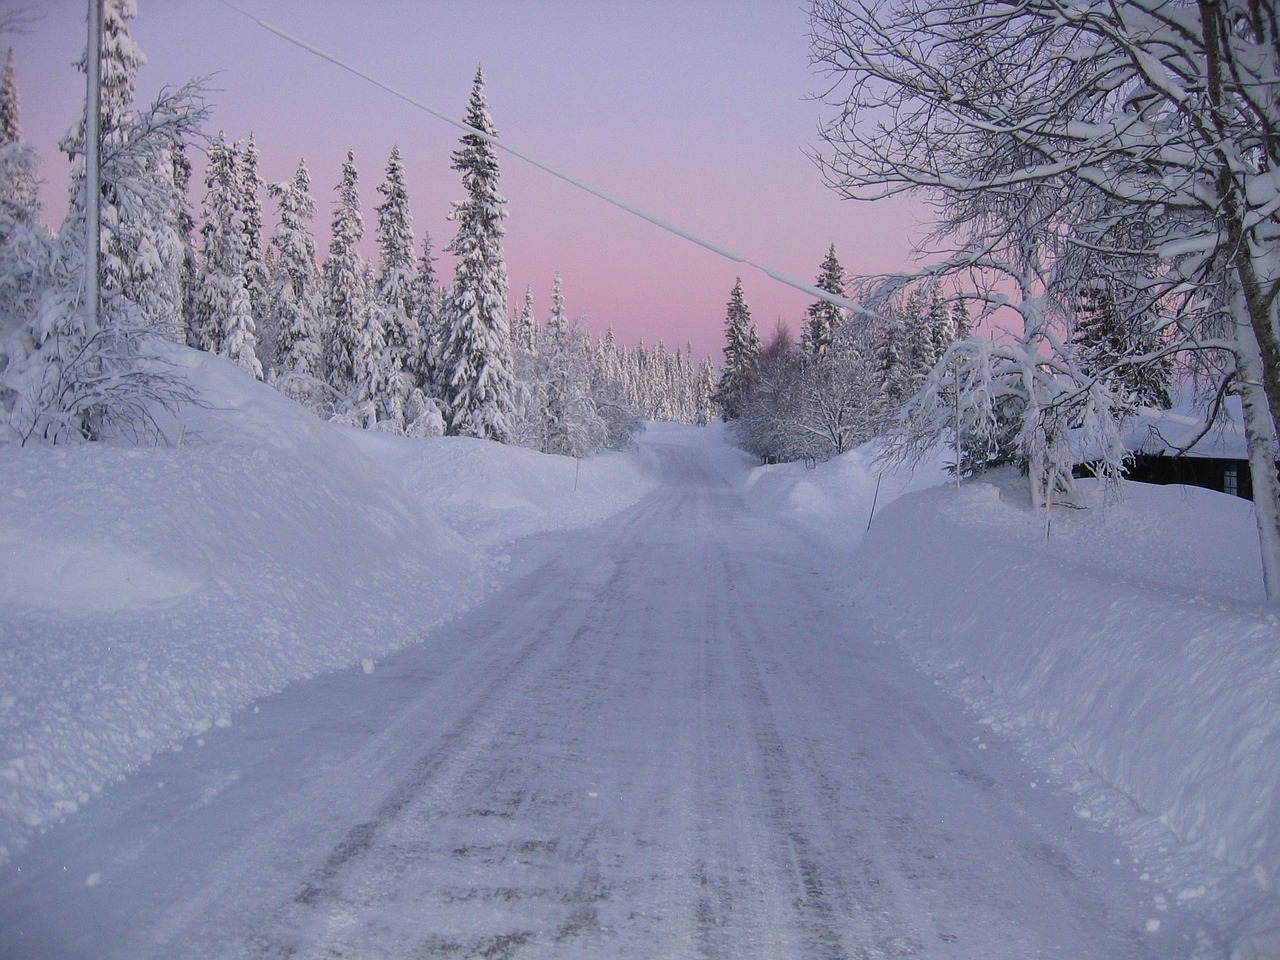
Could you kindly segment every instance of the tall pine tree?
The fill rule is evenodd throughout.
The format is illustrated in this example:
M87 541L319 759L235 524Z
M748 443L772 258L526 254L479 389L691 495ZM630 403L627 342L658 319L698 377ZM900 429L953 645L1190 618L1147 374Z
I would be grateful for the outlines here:
M385 181L377 188L385 199L376 209L378 215L379 269L375 298L386 350L383 378L395 395L378 398L384 418L403 420L403 407L418 382L416 354L420 343L416 298L419 292L417 270L414 260L414 241L403 168L398 147L394 147L388 161Z
M444 333L438 375L438 391L445 407L446 430L450 435L467 435L503 441L509 438L514 401L511 348L507 316L507 273L501 242L504 233L505 201L497 192L499 169L495 150L488 138L497 135L485 101L483 74L477 71L465 121L478 132L463 135L460 148L453 153L453 168L461 173L467 198L454 204L450 218L459 223L458 233L447 249L458 256L454 278L445 295L441 310Z
M270 280L266 266L262 235L263 227L261 196L266 186L258 172L259 154L252 132L238 152L242 219L245 255L244 270L246 287L264 358L275 356L277 334L266 307Z
M314 392L316 384L323 380L323 303L314 240L309 225L317 210L310 194L310 177L304 161L300 161L292 180L272 184L269 189L278 202L279 220L270 240L275 254L274 273L270 282L267 308L274 328L278 331L274 365L286 392L303 401Z
M31 319L52 254L52 240L42 223L34 151L21 140L19 121L19 100L15 74L13 49L8 54L0 87L0 338Z
M807 319L802 338L804 354L807 360L816 361L825 357L830 350L837 332L847 320L846 312L839 306L826 300L818 300L808 308ZM845 296L845 271L837 259L834 244L832 244L821 266L816 282L817 288L841 297Z
M263 379L263 371L257 355L256 328L245 273L246 250L243 223L243 191L238 153L235 144L228 144L220 134L210 146L206 178L207 193L205 207L203 264L196 324L202 333L204 348L231 359L239 366L259 379Z
M418 261L414 297L416 341L413 345L409 369L414 374L416 387L426 396L433 397L437 394L435 371L438 363L442 338L440 323L441 292L438 285L431 236L424 230L422 252Z
M363 225L353 153L348 152L337 188L338 200L333 214L331 242L323 270L323 285L328 342L327 375L329 383L342 396L353 396L356 386L355 357L360 348L368 303L367 268L357 248L363 236Z
M738 418L744 400L754 381L762 350L762 345L745 300L740 277L738 278L727 306L725 359L716 398L725 420Z

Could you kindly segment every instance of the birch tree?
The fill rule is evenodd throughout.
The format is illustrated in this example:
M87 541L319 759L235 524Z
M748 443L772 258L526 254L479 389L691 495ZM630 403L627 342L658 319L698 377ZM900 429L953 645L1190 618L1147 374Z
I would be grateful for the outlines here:
M931 200L938 215L938 237L953 252L935 273L999 275L978 293L988 309L1014 306L1024 322L1017 341L993 348L958 345L934 369L955 371L952 386L986 382L986 375L1022 392L1012 434L1032 472L1032 497L1041 502L1057 483L1069 484L1064 463L1077 453L1067 436L1095 429L1107 441L1124 402L1106 384L1113 370L1083 372L1063 344L1068 310L1059 291L1078 289L1070 252L1081 247L1152 260L1158 268L1131 281L1133 302L1174 304L1155 352L1117 359L1113 367L1145 364L1179 350L1212 379L1209 392L1235 391L1243 404L1267 596L1280 602L1280 483L1276 475L1276 424L1280 417L1280 302L1280 103L1273 80L1280 72L1280 36L1272 5L1256 0L1077 2L1073 0L1020 0L1016 3L906 0L817 0L812 11L813 58L830 73L836 117L823 129L827 180L845 197L871 198L913 191ZM917 396L909 426L940 423L923 401L947 396L936 375ZM1120 222L1128 226L1125 248L1110 239Z

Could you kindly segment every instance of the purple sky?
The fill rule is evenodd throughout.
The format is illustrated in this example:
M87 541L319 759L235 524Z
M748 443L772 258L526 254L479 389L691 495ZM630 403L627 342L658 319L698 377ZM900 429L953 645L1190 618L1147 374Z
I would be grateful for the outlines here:
M837 200L802 151L814 143L821 106L807 98L824 84L808 65L807 13L799 0L586 0L579 2L412 0L241 0L254 14L453 116L463 115L477 64L484 67L488 100L500 136L542 161L763 264L812 282L830 242L853 273L905 268L915 221L903 203L866 205ZM265 31L214 0L139 0L132 33L150 62L140 72L138 100L150 101L162 85L214 73L212 130L236 139L255 133L265 181L287 179L304 156L318 206L316 236L323 255L342 158L354 149L371 256L379 185L391 147L398 143L405 163L416 234L428 229L438 254L454 235L448 204L462 196L459 176L448 167L459 131ZM696 355L721 359L725 303L739 274L754 318L766 337L780 317L797 330L811 298L644 222L504 154L500 189L510 201L506 249L513 305L532 284L538 316L545 319L555 272L562 273L567 309L599 334L610 324L623 344L661 339L673 348L691 340ZM24 138L40 152L47 218L56 222L65 210L66 163L56 144L83 107L83 77L71 66L84 49L84 0L34 0L24 5L41 18L27 33L3 38L16 52ZM441 276L451 276L451 258L441 253ZM203 183L191 197L198 213Z

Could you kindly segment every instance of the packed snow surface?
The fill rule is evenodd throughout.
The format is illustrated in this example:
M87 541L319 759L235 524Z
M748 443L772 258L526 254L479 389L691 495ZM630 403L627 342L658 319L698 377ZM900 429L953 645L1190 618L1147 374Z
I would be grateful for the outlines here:
M866 447L817 468L752 466L718 428L651 425L636 451L577 462L471 440L406 440L326 425L220 360L174 352L209 403L164 426L179 446L0 449L0 860L0 957L478 956L1256 958L1280 956L1275 889L1280 864L1280 628L1262 599L1250 504L1206 491L1124 485L1119 494L1085 486L1070 506L1034 512L1018 477L999 474L955 488L935 464L884 472Z
M634 501L654 484L637 457L603 456L584 464L466 440L396 442L329 425L217 358L179 349L174 358L205 396L205 408L187 408L167 432L183 444L140 448L103 445L0 447L0 635L0 862L10 857L28 833L75 809L109 782L161 751L229 720L233 711L296 680L379 656L415 640L483 596L506 561L492 547L523 533L592 523Z

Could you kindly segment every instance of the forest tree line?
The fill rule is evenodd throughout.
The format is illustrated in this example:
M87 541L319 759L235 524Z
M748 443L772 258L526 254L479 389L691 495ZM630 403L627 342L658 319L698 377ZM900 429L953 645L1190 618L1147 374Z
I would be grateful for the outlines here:
M695 366L690 353L655 347L620 348L609 333L597 344L565 312L560 278L556 276L551 313L539 324L528 291L520 315L508 315L508 280L502 245L506 213L482 72L477 70L465 119L470 128L451 157L466 194L449 212L458 231L445 249L457 261L452 281L438 278L431 236L415 239L401 153L391 150L373 217L378 259L368 263L359 251L366 229L353 153L340 166L327 256L319 258L313 231L317 210L309 167L301 160L290 180L263 182L256 140L204 134L210 111L199 82L165 92L147 109L133 106L136 72L145 60L129 35L135 0L110 0L104 5L101 96L101 306L96 318L83 309L85 201L85 121L82 117L60 144L72 164L69 212L56 234L43 226L34 153L21 139L14 61L10 52L0 88L0 434L8 442L88 440L119 432L148 433L154 404L191 401L190 387L151 354L150 338L160 337L221 355L329 419L397 434L476 436L576 456L626 444L645 418L709 422L715 374L708 360ZM192 212L190 149L199 146L207 155L199 217ZM275 207L276 225L265 233L264 202Z

